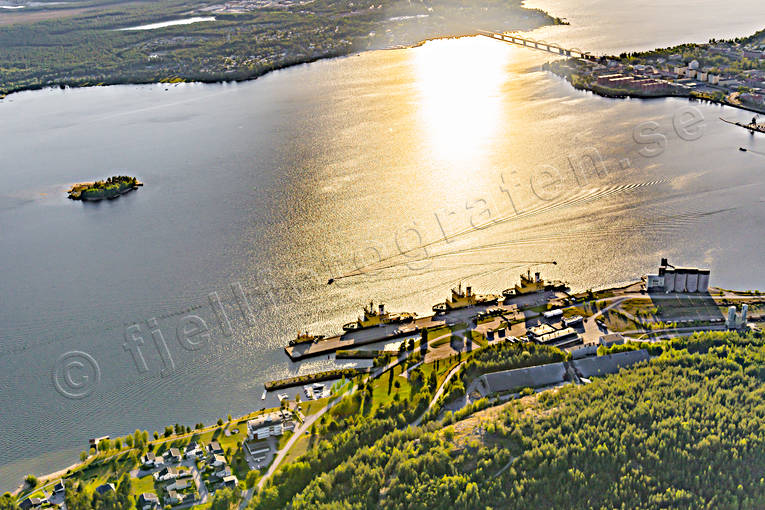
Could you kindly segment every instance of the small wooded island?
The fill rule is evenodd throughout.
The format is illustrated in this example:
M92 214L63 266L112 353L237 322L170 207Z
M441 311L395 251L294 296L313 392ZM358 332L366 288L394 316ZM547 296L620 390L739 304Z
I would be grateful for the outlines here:
M113 176L103 181L74 184L68 192L69 198L74 200L93 201L116 198L121 195L136 189L144 185L134 177L128 176Z

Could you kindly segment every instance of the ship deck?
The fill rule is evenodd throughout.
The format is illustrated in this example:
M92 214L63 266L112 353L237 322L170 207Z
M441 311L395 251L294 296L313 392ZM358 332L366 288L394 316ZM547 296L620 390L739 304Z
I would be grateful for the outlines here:
M340 349L349 349L381 341L391 340L417 334L424 328L434 328L458 323L472 321L480 313L492 308L500 308L511 313L517 310L519 306L526 306L545 303L552 298L559 297L562 293L548 292L539 292L515 297L492 305L477 305L431 316L417 318L411 322L374 327L345 333L340 335L327 337L314 343L306 343L285 347L285 352L292 361L300 361L308 358L331 354Z

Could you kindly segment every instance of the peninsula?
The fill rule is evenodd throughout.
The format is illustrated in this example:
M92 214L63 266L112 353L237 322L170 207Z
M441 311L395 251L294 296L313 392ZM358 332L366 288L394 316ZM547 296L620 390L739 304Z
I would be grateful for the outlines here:
M628 97L647 98L675 96L710 101L765 114L765 29L748 37L729 40L712 40L704 44L686 44L643 52L623 53L618 56L604 56L597 59L581 59L571 58L546 64L544 68L568 80L576 88L587 90L606 97Z
M471 35L478 26L501 29L526 30L563 22L537 9L523 7L522 0L483 0L469 4L453 0L436 0L428 3L393 0L366 0L349 2L338 0L281 0L270 2L259 0L212 3L205 0L168 0L160 2L132 2L125 0L79 0L68 2L35 2L20 0L16 10L1 13L0 19L0 70L0 97L13 92L48 87L78 87L120 84L239 81L256 78L270 71L298 64L371 50L415 45L432 38Z
M98 201L106 199L113 199L134 190L144 185L134 177L128 176L113 176L103 181L88 182L76 184L71 187L68 192L68 198L75 200L90 201Z

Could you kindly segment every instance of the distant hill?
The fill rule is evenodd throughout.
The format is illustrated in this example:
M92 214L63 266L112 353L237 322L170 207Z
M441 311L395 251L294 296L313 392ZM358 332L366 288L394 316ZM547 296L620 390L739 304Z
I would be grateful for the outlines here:
M225 81L249 79L286 66L365 50L415 44L429 38L473 34L480 28L525 30L560 22L539 10L524 8L521 0L483 0L467 3L456 0L436 0L427 2L394 0L245 0L233 3L218 3L196 0L170 0L143 2L115 0L77 0L70 2L25 2L20 0L22 9L0 10L0 96L14 91L52 86L90 86L103 84L195 81ZM195 18L199 22L188 24L170 24ZM163 22L171 25L151 29L155 24Z

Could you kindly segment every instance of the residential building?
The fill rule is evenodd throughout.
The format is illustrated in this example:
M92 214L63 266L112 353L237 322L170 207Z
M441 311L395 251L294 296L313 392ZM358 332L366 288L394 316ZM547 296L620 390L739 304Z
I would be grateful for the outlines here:
M164 460L162 457L158 457L152 452L147 452L141 459L143 469L152 469L156 467L163 466L164 464Z
M289 412L285 410L281 410L261 415L253 419L248 421L248 440L261 440L273 436L279 436L283 434L286 424L291 421L291 416Z
M231 475L224 478L223 477L222 485L229 488L236 488L236 487L238 483L238 479L233 475Z
M224 452L222 447L221 447L219 442L215 441L211 441L208 446L208 451L213 454L218 455L223 454Z
M95 492L99 494L99 495L103 495L108 493L111 492L115 492L115 488L113 484L112 483L108 483L106 484L102 484L95 488Z
M164 467L164 468L153 474L154 479L158 481L165 481L174 479L178 477L179 473L178 468L172 467Z
M138 510L155 510L160 508L160 504L158 496L154 493L150 492L147 492L140 495L137 501L137 506Z
M191 480L185 479L181 480L177 479L166 487L167 492L176 491L181 491L186 489L190 487L193 482Z
M170 448L164 455L165 461L173 463L179 463L182 459L181 451L177 448Z
M215 454L217 455L213 455L209 462L213 467L218 468L227 465L227 461L223 455L221 455Z
M45 503L48 501L35 497L32 498L28 498L18 503L19 508L23 510L36 509L41 507Z

